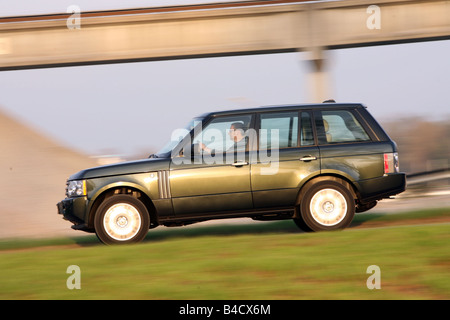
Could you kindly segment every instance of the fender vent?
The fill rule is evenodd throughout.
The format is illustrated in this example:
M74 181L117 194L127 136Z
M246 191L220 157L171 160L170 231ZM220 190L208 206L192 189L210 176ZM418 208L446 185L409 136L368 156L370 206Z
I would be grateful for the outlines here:
M164 170L166 171L158 171L158 180L159 198L162 199L167 199L171 198L170 188L169 175L169 171Z

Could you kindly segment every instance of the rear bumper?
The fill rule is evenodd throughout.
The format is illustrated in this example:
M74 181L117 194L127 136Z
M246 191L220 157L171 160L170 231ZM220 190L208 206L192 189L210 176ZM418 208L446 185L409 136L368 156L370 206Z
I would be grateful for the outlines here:
M62 215L64 219L69 221L77 225L84 224L85 215L88 202L86 197L80 197L78 198L71 198L65 199L58 203L57 204L57 210L58 214Z
M379 200L393 196L405 191L406 187L406 174L402 173L396 173L392 174L388 174L378 178L371 179L360 181L359 182L360 201L363 203L367 203L375 200Z

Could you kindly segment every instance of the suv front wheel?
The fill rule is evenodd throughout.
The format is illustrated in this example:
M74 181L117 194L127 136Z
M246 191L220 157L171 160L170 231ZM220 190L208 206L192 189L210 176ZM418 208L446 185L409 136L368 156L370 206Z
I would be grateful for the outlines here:
M94 224L96 233L99 240L106 244L117 244L136 243L142 241L148 232L150 221L148 211L142 202L135 198L129 195L115 195L105 200L99 207L95 216Z
M334 181L321 181L314 183L308 187L300 203L300 217L295 219L296 224L302 229L306 231L319 231L343 229L349 225L353 219L355 212L355 202L351 193L346 186L339 182Z

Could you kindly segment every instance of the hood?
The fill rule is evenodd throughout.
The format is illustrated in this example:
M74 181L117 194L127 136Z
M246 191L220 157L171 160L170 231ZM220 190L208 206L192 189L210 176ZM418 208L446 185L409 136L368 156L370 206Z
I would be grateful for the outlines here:
M170 158L150 158L140 160L123 162L119 163L95 167L83 170L71 176L68 180L78 180L111 176L131 174L140 173L163 170L168 170Z

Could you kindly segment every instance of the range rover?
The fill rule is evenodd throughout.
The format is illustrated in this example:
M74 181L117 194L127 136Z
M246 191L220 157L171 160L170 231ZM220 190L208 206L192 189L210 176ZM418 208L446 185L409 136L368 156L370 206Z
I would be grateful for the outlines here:
M96 233L100 241L106 244L135 243L144 239L149 229L159 226L180 226L212 219L248 217L258 220L291 219L304 231L322 231L340 229L349 226L356 212L363 212L375 206L381 200L405 191L406 177L399 170L398 150L396 145L361 103L331 103L277 106L206 113L191 120L185 128L175 130L170 140L160 151L149 158L86 169L72 175L67 181L66 198L57 204L58 213L73 223L73 229Z

